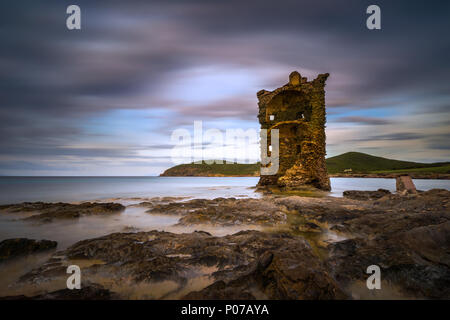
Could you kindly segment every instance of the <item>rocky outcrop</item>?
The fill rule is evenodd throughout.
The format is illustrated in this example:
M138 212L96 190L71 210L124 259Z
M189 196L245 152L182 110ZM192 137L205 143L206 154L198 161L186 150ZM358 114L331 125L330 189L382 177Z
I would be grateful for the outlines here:
M342 293L324 268L323 264L313 253L307 242L301 238L286 234L274 234L255 231L244 231L224 237L215 237L205 232L197 232L186 234L176 234L165 232L152 231L136 233L116 233L104 237L82 241L62 252L57 253L50 261L22 277L22 282L43 283L59 276L66 276L60 271L73 260L98 261L103 262L83 268L83 280L93 284L101 277L107 277L109 284L120 286L125 279L138 289L143 283L154 284L169 281L176 284L170 292L166 292L155 298L170 297L202 298L213 297L242 297L254 299L264 296L275 299L298 299L317 298L330 299L342 297ZM188 295L190 279L207 276L210 280L205 286L213 283L212 287ZM222 290L221 282L228 283Z
M331 250L331 256L328 262L335 278L341 285L346 286L357 280L362 281L367 278L366 268L371 265L378 265L381 269L381 278L384 283L390 283L409 296L419 298L450 299L450 220L441 224L420 226L409 230L386 234L380 234L370 241L364 238L356 238L333 244Z
M22 255L26 255L43 251L56 248L58 242L47 240L37 240L22 238L17 238L11 239L4 240L0 242L0 262L2 262Z
M89 215L100 215L116 213L123 211L126 208L122 205L117 203L95 203L87 202L79 204L61 203L30 202L29 202L19 204L5 205L0 206L0 212L8 212L12 213L17 212L22 212L37 213L24 219L31 220L42 222L50 222L54 219L71 219Z
M246 199L224 198L218 198L214 199L197 199L181 202L174 202L166 204L153 205L149 204L150 209L146 212L153 214L165 214L178 215L182 216L177 224L181 225L210 224L212 225L231 226L249 224L253 224L270 226L285 223L287 218L283 207L275 204L268 199Z
M379 189L376 191L369 191L351 190L345 191L343 192L343 196L350 199L366 201L367 200L374 200L379 199L386 195L391 194L392 193L388 190L384 189Z
M316 222L350 239L329 243L327 249L329 254L327 261L331 276L338 282L340 288L351 294L351 286L356 282L365 282L368 276L366 270L369 265L378 265L381 269L382 287L388 284L397 288L403 297L424 298L450 298L450 191L435 189L428 191L409 195L387 194L378 199L365 201L346 199L318 199L314 201L299 197L290 197L276 200L290 209L298 211L307 221ZM372 193L363 193L365 197Z
M281 197L272 196L265 199L199 199L174 203L161 201L150 201L139 204L157 214L176 214L183 218L195 219L193 223L229 223L241 215L257 221L265 209L270 216L282 211L288 220L263 231L244 231L220 237L202 231L180 234L157 231L112 234L79 242L65 250L54 254L50 260L22 276L17 285L38 285L41 290L46 284L65 283L67 266L73 264L81 265L85 286L98 285L108 292L94 290L85 297L107 297L110 293L121 299L147 298L152 299L333 299L359 298L354 289L359 282L366 293L367 266L378 265L381 269L382 288L379 292L382 298L389 298L387 287L392 286L399 292L397 297L450 299L450 191L437 189L407 195L385 193L383 197L372 200L359 200L332 197L312 198L295 196ZM40 293L40 297L58 297L67 294L50 286L52 294Z
M399 232L407 231L417 227L440 224L450 220L450 210L449 206L450 196L450 191L435 189L407 197L395 194L388 195L380 199L364 204L364 208L359 215L355 216L351 219L347 219L332 227L332 230L353 234L370 237L395 234Z
M116 294L106 289L102 286L97 284L89 284L89 285L81 287L81 289L69 290L71 289L64 289L53 291L51 292L33 296L31 297L23 295L19 296L12 296L0 297L0 300L111 300L119 298Z
M343 299L347 296L342 292L317 257L312 254L310 248L303 243L293 247L288 245L272 252L266 252L248 267L244 272L231 270L226 273L236 275L228 280L220 280L200 291L190 293L183 298L190 299L271 299L294 300Z

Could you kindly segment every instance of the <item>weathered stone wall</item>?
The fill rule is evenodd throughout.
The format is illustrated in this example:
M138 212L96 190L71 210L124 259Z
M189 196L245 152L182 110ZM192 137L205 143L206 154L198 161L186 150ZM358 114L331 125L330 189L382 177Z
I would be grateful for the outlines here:
M274 175L262 175L259 181L258 186L275 186L288 189L302 189L312 187L324 190L330 190L330 183L325 164L325 125L326 121L325 100L325 82L329 74L321 74L315 79L309 82L296 71L289 75L289 83L271 92L262 90L257 93L259 109L258 118L262 129L268 129L268 145L270 145L270 130L279 129L280 145L279 160L280 164L278 173Z

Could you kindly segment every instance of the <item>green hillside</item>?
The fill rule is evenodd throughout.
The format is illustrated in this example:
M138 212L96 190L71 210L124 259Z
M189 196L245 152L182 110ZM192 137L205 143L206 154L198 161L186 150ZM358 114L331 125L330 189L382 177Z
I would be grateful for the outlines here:
M377 171L373 171L373 173L384 173L401 174L406 173L411 174L418 173L422 173L433 174L431 173L440 174L450 174L450 164L446 164L448 165L445 165L421 168L403 169L393 170Z
M450 162L442 163L421 163L389 159L358 152L347 152L347 153L326 159L327 169L330 174L335 174L342 173L347 169L352 169L352 173L369 173L373 174L382 173L386 174L403 173L430 174L434 173L445 174L450 174ZM260 167L259 163L249 164L241 164L237 163L231 164L216 164L208 165L204 163L200 164L191 163L179 165L166 170L161 176L258 176Z
M238 163L228 164L222 163L224 164L207 164L203 162L200 164L194 163L177 165L177 166L168 169L160 176L259 176L260 163L246 164L242 164Z
M352 169L352 173L383 173L387 171L391 171L417 169L416 171L420 171L425 168L440 167L444 165L448 165L450 163L434 163L430 164L413 162L396 160L379 157L357 152L348 152L341 155L329 158L326 161L329 173L339 173L344 172L345 169Z

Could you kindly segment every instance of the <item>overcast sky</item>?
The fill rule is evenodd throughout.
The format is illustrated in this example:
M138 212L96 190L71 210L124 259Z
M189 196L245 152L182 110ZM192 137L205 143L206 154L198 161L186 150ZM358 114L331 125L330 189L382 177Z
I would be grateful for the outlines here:
M324 1L170 0L44 1L2 0L0 7L0 175L156 175L170 166L171 134L177 128L193 129L194 120L203 120L203 127L224 130L229 128L258 129L256 92L262 89L272 90L286 83L290 72L296 70L310 79L321 73L330 72L326 88L327 122L327 154L332 156L349 151L358 151L391 158L425 162L450 161L450 77L449 1ZM71 3L81 6L82 30L69 31L66 27L66 9ZM381 7L382 30L371 31L366 28L366 7L374 3Z

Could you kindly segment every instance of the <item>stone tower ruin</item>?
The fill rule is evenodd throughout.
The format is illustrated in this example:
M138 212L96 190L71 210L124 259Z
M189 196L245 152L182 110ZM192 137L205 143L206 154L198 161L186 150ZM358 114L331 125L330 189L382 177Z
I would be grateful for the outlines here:
M271 141L270 134L271 130L279 129L279 171L273 175L261 175L258 185L259 187L272 186L284 189L298 190L314 188L330 191L330 182L327 172L325 160L326 151L325 144L325 125L326 121L325 100L325 83L329 74L319 74L317 78L308 82L306 78L301 76L299 72L295 71L289 75L289 83L273 91L262 90L257 93L259 109L258 118L262 129L268 129L268 147Z

